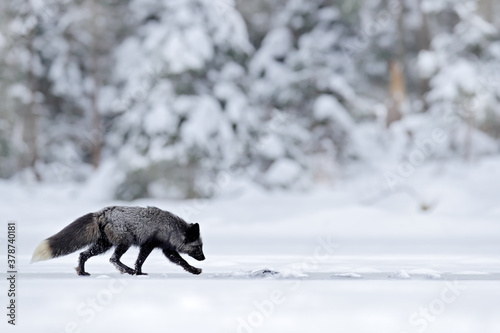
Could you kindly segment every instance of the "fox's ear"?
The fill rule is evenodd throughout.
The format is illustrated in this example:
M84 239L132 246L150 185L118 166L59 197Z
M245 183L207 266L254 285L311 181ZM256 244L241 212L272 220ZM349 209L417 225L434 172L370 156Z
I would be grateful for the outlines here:
M200 234L199 224L197 223L193 224L188 228L186 235L186 243L189 243L195 241L199 238Z

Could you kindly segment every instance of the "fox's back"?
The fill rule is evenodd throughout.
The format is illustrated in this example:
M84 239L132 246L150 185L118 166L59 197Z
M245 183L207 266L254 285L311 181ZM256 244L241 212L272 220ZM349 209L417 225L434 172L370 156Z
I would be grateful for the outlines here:
M173 241L172 237L179 237L185 228L181 219L170 213L155 207L149 207L145 208L141 207L113 206L104 209L97 213L100 217L101 223L104 221L105 231L112 242L114 238L125 239L129 242L136 245L140 245L153 238L158 238L163 241Z

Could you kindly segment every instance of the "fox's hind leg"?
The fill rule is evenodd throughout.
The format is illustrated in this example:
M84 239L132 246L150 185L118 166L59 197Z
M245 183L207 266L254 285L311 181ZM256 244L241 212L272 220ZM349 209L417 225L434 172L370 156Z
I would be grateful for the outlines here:
M119 244L116 248L114 253L110 259L110 261L122 274L125 273L133 275L134 274L134 270L121 262L120 259L125 252L130 248L130 245L124 244Z
M84 275L91 275L86 272L84 267L85 263L88 259L92 257L103 253L109 250L113 246L106 238L102 237L88 249L79 255L79 263L76 269L78 275L86 276Z
M142 270L142 266L145 261L149 255L155 247L154 243L148 242L141 246L139 254L137 260L135 264L135 274L138 275L147 275L147 273L143 273Z

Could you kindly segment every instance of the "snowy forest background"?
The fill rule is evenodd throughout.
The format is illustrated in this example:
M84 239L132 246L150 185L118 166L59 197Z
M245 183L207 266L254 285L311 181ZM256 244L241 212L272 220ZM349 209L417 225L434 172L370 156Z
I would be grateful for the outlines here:
M382 186L393 189L424 162L452 160L467 164L500 152L500 3L493 0L456 1L450 0L356 0L344 1L322 0L216 0L94 0L78 1L56 0L0 1L0 177L25 182L95 182L104 197L128 200L144 197L182 198L211 197L228 176L266 188L305 189L367 174L379 174Z

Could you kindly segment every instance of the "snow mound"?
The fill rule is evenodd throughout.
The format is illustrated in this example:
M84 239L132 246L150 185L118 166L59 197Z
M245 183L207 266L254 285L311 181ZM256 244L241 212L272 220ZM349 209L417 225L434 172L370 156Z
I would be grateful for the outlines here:
M428 273L427 275L426 273L424 277L427 279L442 279L442 276L440 274L434 273Z
M277 277L281 277L282 275L278 272L271 269L265 268L264 269L256 270L250 272L249 276L254 278L258 278Z
M355 273L336 273L331 276L331 278L352 278L356 279L361 278L363 277L359 274Z
M424 279L440 279L442 278L441 274L437 271L430 269L413 269L415 270L411 270L409 273L418 275L422 275Z
M250 271L239 271L224 273L218 273L214 275L214 277L223 278L245 278L243 279L250 278L281 278L285 276L282 273L268 268L263 268L265 269L261 269ZM291 275L287 273L286 276L291 278Z
M280 277L285 278L305 278L309 277L309 275L305 273L294 270L286 270L286 269L278 273Z
M398 270L400 271L393 272L388 275L389 279L409 279L411 278L408 272L404 270Z

